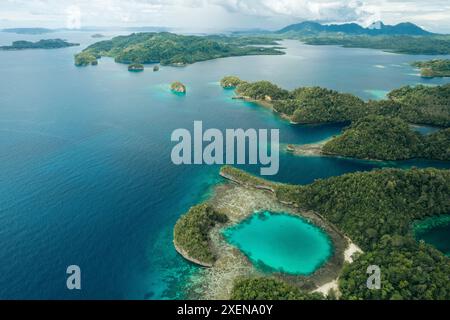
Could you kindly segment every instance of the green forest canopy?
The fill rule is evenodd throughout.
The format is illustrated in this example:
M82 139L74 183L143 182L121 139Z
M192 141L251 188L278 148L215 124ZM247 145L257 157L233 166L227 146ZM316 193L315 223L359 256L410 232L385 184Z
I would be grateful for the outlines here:
M106 40L95 43L86 48L80 53L98 58L102 56L113 57L116 62L129 64L134 63L148 64L149 63L160 63L163 65L182 65L207 60L224 57L250 55L264 55L285 54L276 47L260 47L253 45L259 43L264 44L273 42L273 40L255 38L254 39L234 37L206 36L195 36L181 35L165 32L156 33L152 32L136 33L125 36L117 36L110 40ZM247 44L253 44L251 47Z

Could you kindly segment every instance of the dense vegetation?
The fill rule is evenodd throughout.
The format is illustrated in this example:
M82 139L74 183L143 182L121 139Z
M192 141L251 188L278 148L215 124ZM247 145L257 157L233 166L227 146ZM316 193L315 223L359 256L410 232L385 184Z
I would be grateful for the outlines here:
M432 134L423 137L423 142L420 156L424 158L441 160L450 161L450 128L444 130L440 130Z
M75 66L82 66L93 65L97 65L98 63L97 57L87 52L83 52L76 55L75 56Z
M441 77L450 77L450 59L433 59L435 60L424 61L420 61L412 63L412 65L421 69L421 76L426 78Z
M236 88L236 92L238 95L256 100L265 100L272 101L276 100L285 99L289 97L289 91L283 89L272 83L268 81L259 81L250 83L242 81Z
M349 127L339 136L326 143L323 148L323 152L327 154L334 154L358 158L367 159L396 160L415 158L420 156L421 141L421 135L411 129L409 125L401 119L373 115L361 119L355 122Z
M201 61L224 57L250 55L284 54L276 48L267 48L247 45L249 44L273 42L273 40L251 39L234 37L212 36L211 37L178 35L166 32L156 33L149 32L147 33L136 33L126 36L119 36L112 39L98 42L84 49L82 53L87 53L95 57L104 56L113 57L116 62L129 64L132 63L139 63L143 64L152 63L160 63L163 65L183 65Z
M354 263L345 266L339 280L339 284L343 299L387 299L398 300L403 299L450 300L450 260L432 247L423 243L416 243L412 238L384 235L373 251L362 254ZM381 267L381 290L369 290L366 285L367 275L366 270L368 265L376 265Z
M301 123L345 122L356 119L366 114L364 108L364 101L353 95L344 93L340 93L336 91L318 87L307 87L303 88L297 88L290 93L290 99L283 101L275 102L274 109L278 112L288 115L294 122Z
M0 50L15 50L36 49L53 49L69 47L74 46L80 45L75 43L70 43L64 40L60 39L48 39L46 40L40 40L36 42L26 41L22 40L18 41L14 41L11 46L0 46Z
M238 279L234 282L231 294L231 300L314 300L325 299L320 293L305 293L300 291L297 287L288 284L280 280L268 277L263 277L259 278L244 278Z
M271 184L279 200L294 203L303 208L316 211L346 234L365 251L355 262L344 269L340 279L340 288L345 299L450 299L448 276L450 265L450 260L440 252L423 243L417 244L412 236L411 228L413 221L424 218L448 213L450 209L450 171L434 169L413 169L408 170L386 169L367 172L352 173L317 181L309 185L304 186L277 184ZM366 270L368 266L374 264L380 266L382 274L382 290L368 290L366 286L367 275ZM247 183L261 184L264 180L252 176L235 168L225 167L227 174ZM258 293L265 296L271 292ZM265 287L259 287L261 292Z
M180 93L186 93L186 86L182 83L178 81L176 81L172 83L170 87L173 92Z
M365 48L378 49L391 52L406 54L439 55L450 54L450 36L378 36L356 35L325 35L321 36L309 37L302 36L296 37L308 44L313 45L338 45L350 48Z
M446 127L450 127L450 84L439 86L428 86L420 85L412 87L411 86L407 86L391 91L388 95L390 100L400 103L400 108L397 110L392 110L389 115L397 116L409 122L414 123L434 125Z
M188 254L192 258L200 262L207 264L212 264L215 260L214 253L210 250L208 231L217 223L225 223L227 220L227 216L223 214L219 213L214 210L207 204L201 204L191 208L188 213L182 216L177 222L174 229L174 243Z
M271 101L274 111L281 113L295 123L309 124L354 121L369 115L378 115L398 117L410 123L425 124L446 127L450 126L450 84L439 86L428 86L420 85L412 87L407 86L391 91L388 95L389 100L373 101L365 102L356 96L319 87L303 87L290 91L283 89L268 81L246 82L236 77L232 77L236 84L241 81L235 90L237 95L253 99Z
M239 84L243 82L241 79L235 76L224 76L220 81L220 85L224 88L236 88Z

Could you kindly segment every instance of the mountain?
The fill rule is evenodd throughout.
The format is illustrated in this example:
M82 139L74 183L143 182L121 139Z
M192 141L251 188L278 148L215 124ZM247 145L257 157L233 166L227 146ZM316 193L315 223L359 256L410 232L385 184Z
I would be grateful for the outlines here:
M297 24L293 24L274 32L278 34L291 33L306 35L313 35L321 33L340 33L350 35L432 35L432 33L427 31L412 23L407 22L394 25L385 25L383 22L379 21L372 23L369 27L365 28L356 23L338 24L334 24L326 25L311 21L306 21Z

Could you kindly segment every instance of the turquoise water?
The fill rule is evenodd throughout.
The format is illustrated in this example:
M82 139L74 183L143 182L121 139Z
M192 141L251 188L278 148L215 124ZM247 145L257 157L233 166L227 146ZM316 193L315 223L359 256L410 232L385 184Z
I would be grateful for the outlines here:
M248 219L235 226L226 229L223 233L228 242L237 247L248 257L253 264L267 271L288 273L289 274L307 275L312 273L318 268L323 265L330 256L333 250L330 239L325 232L301 218L286 214L275 214L267 211L259 213L253 215Z
M72 55L94 41L88 32L51 33L70 42L80 42L83 46L54 50L34 50L0 53L0 244L0 298L121 299L163 299L183 297L183 285L196 268L177 255L172 244L172 231L177 218L191 206L206 198L214 185L220 181L217 166L174 166L170 160L171 147L170 135L175 128L192 128L193 120L203 120L204 128L279 128L281 143L309 143L322 140L340 132L343 126L295 126L281 120L268 111L253 104L230 99L231 92L222 90L217 81L226 74L235 74L247 80L268 79L288 88L304 85L319 85L354 93L366 99L373 97L365 90L390 90L401 85L418 83L443 84L450 79L426 80L410 74L414 72L407 62L429 57L397 55L366 49L347 49L330 46L307 46L295 41L284 41L288 54L280 56L237 57L201 62L182 68L161 67L158 73L148 69L140 73L129 73L126 66L114 63L112 59L103 58L97 67L75 68ZM321 178L384 166L427 166L448 167L447 163L431 162L374 163L354 160L314 157L298 157L282 152L280 162L281 170L273 180L305 184ZM82 271L82 291L68 291L65 286L67 265L78 264ZM15 35L0 32L0 44L8 44L15 40L39 40L42 36ZM185 96L173 95L168 84L177 80L186 83L188 92ZM251 172L259 173L257 166L246 166ZM372 65L386 65L377 69Z

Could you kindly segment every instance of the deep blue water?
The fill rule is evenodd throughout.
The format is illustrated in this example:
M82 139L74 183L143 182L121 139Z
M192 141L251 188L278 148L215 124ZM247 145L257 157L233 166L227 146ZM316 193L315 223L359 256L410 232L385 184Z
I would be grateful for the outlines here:
M333 252L331 241L326 233L316 226L312 225L302 218L287 214L267 212L258 212L237 225L228 228L223 231L223 234L229 243L240 249L250 260L254 265L261 266L262 270L270 272L280 272L299 275L308 275L314 272L318 268L323 265Z
M406 84L443 84L445 79L422 80L408 62L429 57L398 55L367 49L346 49L330 46L307 46L295 41L286 41L287 56L238 57L202 62L183 68L162 67L159 72L129 73L125 66L104 58L97 67L75 68L72 55L96 40L90 38L90 33L71 33L31 36L0 33L0 45L23 39L38 40L44 37L61 37L73 42L81 42L83 46L56 50L34 50L0 53L0 298L124 299L133 298L175 298L183 296L182 284L196 268L177 255L172 246L172 229L178 217L192 205L204 199L219 180L217 166L174 166L170 160L170 133L177 128L192 128L193 120L203 120L204 128L280 128L281 143L307 143L321 140L339 132L341 126L293 126L279 119L266 110L255 105L230 99L230 93L221 89L217 82L224 75L235 74L246 80L268 79L288 88L306 85L320 85L356 94L366 99L381 97L381 93ZM446 165L434 162L375 163L352 160L314 157L297 157L282 152L280 173L273 180L295 183L308 183L316 179L359 170L369 170L377 166ZM80 265L82 273L82 291L66 290L66 267L72 264ZM182 97L170 94L168 84L178 79L187 85L188 93ZM254 173L260 171L255 167L245 167Z

